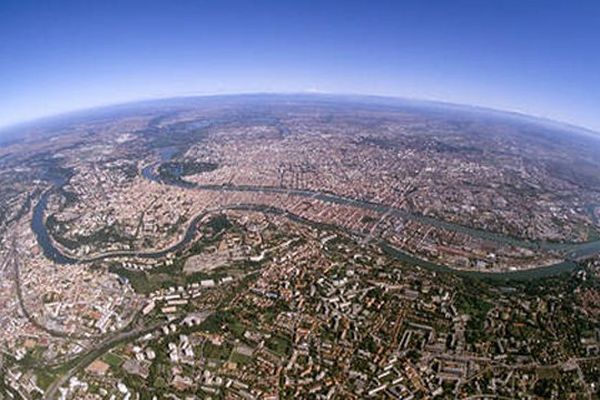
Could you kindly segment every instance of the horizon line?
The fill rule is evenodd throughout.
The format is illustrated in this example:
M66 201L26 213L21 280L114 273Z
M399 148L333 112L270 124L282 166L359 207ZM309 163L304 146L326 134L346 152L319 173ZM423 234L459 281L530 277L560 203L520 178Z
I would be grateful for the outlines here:
M475 111L498 113L519 118L530 119L561 126L569 129L585 131L589 134L600 137L600 130L576 123L530 113L524 111L498 108L483 105L455 102L432 98L370 93L340 92L333 92L311 89L303 91L253 91L219 92L209 93L196 91L160 96L144 97L110 103L106 103L93 106L89 106L43 115L29 119L14 122L4 125L0 125L0 138L4 133L14 130L33 128L28 126L38 123L48 123L55 119L73 117L77 114L105 110L147 102L162 101L181 99L246 96L270 95L275 96L279 95L296 96L300 95L318 97L326 96L339 97L357 97L419 102L442 106L447 106L471 109Z

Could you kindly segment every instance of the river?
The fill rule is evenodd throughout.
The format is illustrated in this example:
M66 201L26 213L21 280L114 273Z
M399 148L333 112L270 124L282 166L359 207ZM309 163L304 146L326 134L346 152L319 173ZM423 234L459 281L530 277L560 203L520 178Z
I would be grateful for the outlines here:
M460 271L422 259L402 251L386 242L379 240L380 244L387 253L400 260L426 268L439 271L452 271L457 273L480 277L508 279L532 278L553 275L576 268L577 264L573 260L589 257L600 253L600 240L582 243L563 243L530 241L460 225L450 222L363 200L353 199L329 193L305 190L245 185L206 185L196 184L182 179L168 180L161 179L155 172L159 162L144 167L141 174L146 179L164 184L174 185L185 188L226 192L232 191L273 193L315 198L330 203L349 205L392 215L455 232L463 233L478 238L503 244L507 244L535 250L551 250L563 252L566 261L552 265L525 270L495 273L491 272ZM197 216L191 221L183 238L177 243L165 249L153 252L137 251L116 251L89 258L79 259L66 255L55 246L45 226L44 214L50 194L64 185L69 178L53 179L54 187L43 194L34 208L31 226L46 257L60 264L87 263L112 258L130 256L145 258L158 259L182 249L193 241L196 236L198 222L205 216L206 212ZM260 205L252 205L248 204L222 208L236 209L259 210L265 212L282 214L301 223L323 226L325 225L307 220L281 209ZM170 159L179 151L176 147L163 148L159 154L162 162ZM333 229L341 229L340 227L328 226Z

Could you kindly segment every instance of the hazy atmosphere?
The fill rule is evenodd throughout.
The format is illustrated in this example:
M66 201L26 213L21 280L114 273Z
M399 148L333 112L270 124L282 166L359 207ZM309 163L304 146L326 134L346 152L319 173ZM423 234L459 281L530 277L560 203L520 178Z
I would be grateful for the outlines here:
M301 1L0 1L0 221L0 400L479 400L483 399L600 400L600 2L537 0Z
M200 94L254 92L317 92L377 94L472 104L542 116L600 130L600 50L600 2L592 0L420 1L220 1L55 1L3 0L0 5L0 126L61 112L133 100Z

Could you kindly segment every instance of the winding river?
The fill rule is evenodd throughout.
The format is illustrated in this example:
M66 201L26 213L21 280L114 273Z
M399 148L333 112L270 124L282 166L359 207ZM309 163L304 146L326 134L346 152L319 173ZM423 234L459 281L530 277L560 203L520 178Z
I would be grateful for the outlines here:
M600 240L580 243L561 243L541 241L530 241L460 225L446 221L367 201L349 198L329 193L305 190L245 185L206 185L196 184L182 179L164 180L156 174L158 162L145 167L142 171L142 176L146 179L164 184L174 185L188 189L195 189L226 192L253 192L272 193L314 198L326 202L357 207L391 215L498 243L512 245L535 250L550 250L562 252L566 261L552 265L525 270L505 272L488 272L460 271L416 257L397 248L382 240L378 241L384 251L399 260L437 271L451 271L460 274L498 279L524 279L553 275L574 269L577 265L575 261L589 257L600 253ZM49 195L66 183L67 178L53 180L54 187L43 193L33 210L32 229L46 257L60 264L88 263L111 258L131 256L154 259L158 259L175 252L190 244L195 238L199 222L209 213L217 210L206 211L195 217L189 225L183 238L177 243L165 249L153 252L137 251L116 251L103 254L90 258L75 258L65 254L56 247L46 228L44 216ZM219 208L219 210L231 209L259 211L283 215L298 222L315 226L348 231L340 227L314 222L290 213L286 210L263 205L244 204ZM160 153L162 161L172 158L177 151L169 148Z

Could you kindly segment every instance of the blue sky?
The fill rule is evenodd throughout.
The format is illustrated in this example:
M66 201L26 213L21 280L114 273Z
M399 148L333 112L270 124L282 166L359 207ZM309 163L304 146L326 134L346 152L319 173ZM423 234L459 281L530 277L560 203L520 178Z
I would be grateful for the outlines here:
M573 123L600 131L600 0L523 0L319 1L254 0L176 1L63 1L0 0L0 126L66 111L133 100L196 94L255 92L293 92L312 91L390 95L471 104L526 113Z

